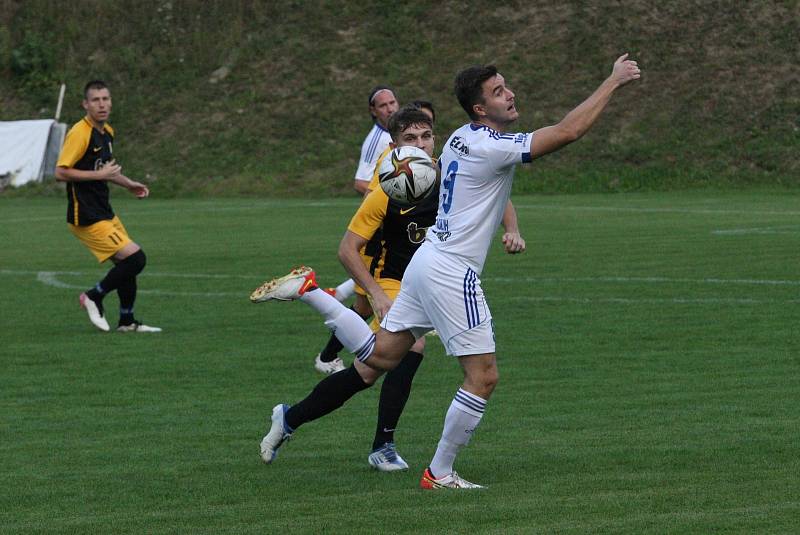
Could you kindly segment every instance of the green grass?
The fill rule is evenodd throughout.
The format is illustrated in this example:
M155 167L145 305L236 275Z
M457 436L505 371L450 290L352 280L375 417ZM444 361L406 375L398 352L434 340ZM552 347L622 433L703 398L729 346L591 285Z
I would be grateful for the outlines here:
M517 182L531 192L645 191L713 187L742 187L753 183L800 188L797 152L800 114L797 1L749 2L628 0L624 2L531 2L508 5L418 0L387 5L384 1L336 2L283 2L272 0L152 0L147 2L50 0L0 1L0 120L53 118L60 82L68 84L61 120L71 124L82 118L81 91L88 79L101 78L110 83L114 99L115 155L130 176L146 181L159 196L238 194L301 197L350 195L359 147L370 126L365 97L374 84L395 85L402 103L422 97L436 104L439 142L467 120L451 91L456 72L469 65L495 63L517 95L518 130L531 131L557 122L591 93L609 73L614 59L627 50L641 63L644 78L617 94L599 123L580 143L519 173L547 179ZM213 73L224 66L229 76L212 84Z
M256 449L273 404L299 400L319 380L311 362L327 334L312 310L298 303L250 305L247 293L264 279L304 262L317 268L321 285L338 283L344 274L334 256L356 200L280 201L242 199L133 201L115 190L115 206L134 239L143 245L150 261L141 279L137 315L165 331L152 337L96 333L77 307L77 294L105 272L64 228L62 199L0 199L0 291L3 295L0 445L0 523L3 533L783 533L795 532L800 508L800 399L797 325L800 320L800 281L797 270L800 230L797 195L766 191L516 197L515 201L528 252L506 257L495 242L482 279L495 320L501 381L473 442L459 455L457 470L490 488L476 493L424 493L415 487L440 435L443 415L461 379L457 364L432 340L398 433L399 449L413 468L407 473L385 475L369 471L366 461L375 422L377 389L361 393L340 411L300 429L273 466L261 465ZM116 297L107 300L113 321Z

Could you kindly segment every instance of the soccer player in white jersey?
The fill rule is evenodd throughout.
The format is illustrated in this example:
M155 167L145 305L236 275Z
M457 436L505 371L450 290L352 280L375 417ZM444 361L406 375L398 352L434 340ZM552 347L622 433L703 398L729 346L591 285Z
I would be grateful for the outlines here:
M391 142L391 137L387 129L389 119L399 108L399 104L393 90L387 86L377 86L371 90L368 101L369 105L369 110L374 122L373 126L363 142L358 167L355 174L353 187L359 194L366 194L378 159Z
M442 177L437 221L407 267L398 296L383 319L380 330L374 335L360 318L316 286L312 269L300 268L283 277L265 283L250 296L253 301L298 299L316 309L356 358L352 367L326 377L305 398L291 407L282 403L273 407L270 428L261 443L262 460L272 463L279 447L301 425L321 417L342 406L352 396L372 385L386 370L394 369L418 337L435 327L449 354L457 357L464 373L464 382L455 395L446 414L443 432L433 459L421 477L420 486L426 489L457 488L482 488L460 477L453 468L457 452L471 440L498 380L492 320L478 278L509 197L515 166L553 152L582 137L600 116L616 90L641 76L637 63L624 54L615 61L612 72L591 95L556 124L530 132L508 133L518 116L514 95L494 66L470 67L456 75L455 94L471 121L451 134L440 158Z

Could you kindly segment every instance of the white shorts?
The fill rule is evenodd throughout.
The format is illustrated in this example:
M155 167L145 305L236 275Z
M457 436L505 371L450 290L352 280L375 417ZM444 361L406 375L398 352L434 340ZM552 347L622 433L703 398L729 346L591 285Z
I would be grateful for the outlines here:
M441 252L425 242L415 253L404 274L399 294L381 324L384 329L393 332L410 330L417 339L432 329L436 329L448 355L461 356L496 352L492 318L476 273L457 256Z

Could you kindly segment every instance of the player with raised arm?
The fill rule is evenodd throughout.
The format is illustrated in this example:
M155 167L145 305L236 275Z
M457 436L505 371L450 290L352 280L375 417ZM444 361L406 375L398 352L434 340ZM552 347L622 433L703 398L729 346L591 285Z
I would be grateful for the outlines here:
M278 449L300 426L332 412L358 392L371 386L385 371L395 368L418 338L435 327L449 354L457 357L464 373L464 382L457 391L446 414L443 432L434 455L419 484L423 489L469 489L482 487L459 476L453 467L456 456L474 434L498 380L492 319L479 279L493 235L500 224L510 193L515 167L559 149L583 136L600 116L616 90L641 76L637 63L624 54L615 61L612 72L591 95L556 124L532 132L510 133L509 128L518 118L515 96L494 66L477 66L460 71L455 80L455 95L471 120L450 135L440 159L442 179L436 225L428 230L425 243L418 249L405 271L400 291L376 335L357 316L315 286L312 270L300 270L264 284L251 295L251 300L301 300L321 313L347 349L357 356L352 367L321 380L308 396L292 406L280 404L273 407L270 430L261 442L262 459L271 463Z
M122 174L122 168L113 158L114 129L107 123L112 107L110 91L104 81L94 80L85 85L82 105L87 115L73 126L68 133L58 160L55 175L57 180L65 182L68 200L67 213L68 228L93 254L100 263L110 259L115 265L95 286L79 296L80 306L85 309L92 324L102 331L110 330L104 311L103 300L108 293L116 290L120 301L120 312L117 332L161 332L160 328L145 325L134 318L134 304L137 292L137 275L145 268L146 258L140 246L132 241L121 221L114 213L109 202L109 181L128 190L139 198L146 198L150 192L146 185L132 180Z

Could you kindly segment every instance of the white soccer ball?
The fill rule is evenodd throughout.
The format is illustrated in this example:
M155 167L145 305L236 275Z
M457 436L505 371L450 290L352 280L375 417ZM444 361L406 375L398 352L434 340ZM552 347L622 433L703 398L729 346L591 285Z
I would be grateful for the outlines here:
M418 147L411 146L397 147L384 157L378 171L380 185L384 192L392 199L402 204L409 205L418 203L436 190L439 182L439 174L438 167L427 153Z

